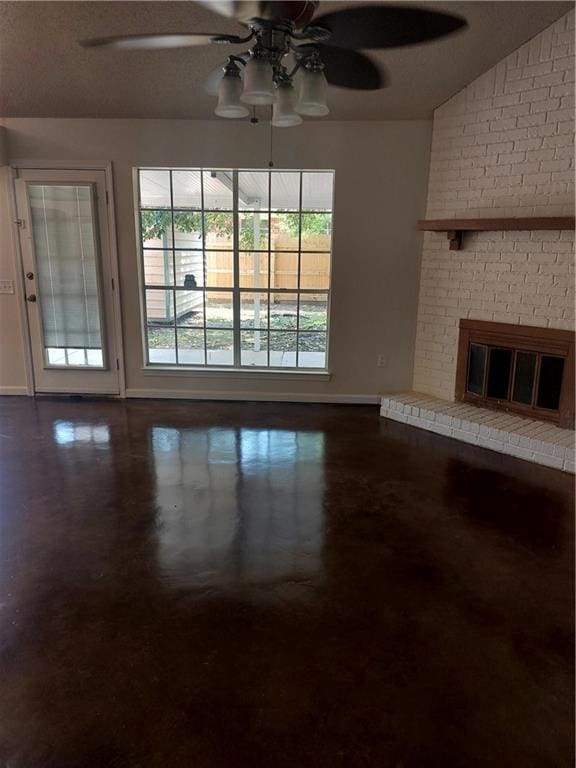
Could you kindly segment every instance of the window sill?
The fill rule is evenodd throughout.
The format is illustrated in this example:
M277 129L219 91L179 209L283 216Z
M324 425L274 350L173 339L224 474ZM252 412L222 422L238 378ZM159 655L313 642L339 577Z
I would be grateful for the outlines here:
M245 368L204 368L188 366L177 366L147 365L142 368L144 375L175 375L198 376L204 378L222 378L255 379L263 376L269 379L296 380L330 380L332 376L331 372L318 370L272 369L262 368L249 369Z

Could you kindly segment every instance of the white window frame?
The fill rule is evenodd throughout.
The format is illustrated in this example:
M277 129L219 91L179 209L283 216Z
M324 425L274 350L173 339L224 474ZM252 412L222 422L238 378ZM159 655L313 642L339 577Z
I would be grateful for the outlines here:
M138 271L140 294L141 328L145 372L179 373L239 375L266 374L288 378L310 377L329 378L330 326L332 287L334 200L334 180L332 187L332 198L330 210L324 211L332 216L332 235L329 252L330 262L328 289L301 288L301 254L309 252L301 250L302 214L308 212L302 209L302 181L304 173L330 173L335 177L334 169L307 169L217 168L140 166L133 169L136 231L138 254ZM154 210L140 207L140 171L159 170L170 172L172 199L172 171L200 171L203 185L203 172L224 172L232 174L233 188L233 213L234 230L232 251L234 276L233 288L208 287L204 284L201 289L204 297L211 291L218 293L231 292L233 304L233 317L234 361L232 365L215 365L207 362L206 319L204 314L204 326L196 328L204 331L205 364L150 362L147 329L146 290L156 289L172 291L174 301L177 290L184 290L183 286L169 285L158 285L148 286L145 279L144 250L141 227L141 210ZM269 228L268 235L268 249L260 251L268 256L268 284L266 288L241 288L239 284L239 258L241 250L239 240L239 215L238 174L249 171L268 174L268 208L263 210L268 216L268 228L271 224L272 214L277 211L271 207L271 180L274 173L300 173L299 207L297 211L300 221L297 252L298 258L298 276L296 288L270 288L270 271L272 246ZM241 293L285 294L297 294L296 329L283 332L296 334L296 366L251 365L241 363L241 332L252 330L242 328L240 322ZM307 294L314 295L325 294L327 302L325 367L298 367L300 323L300 299ZM206 213L217 212L203 207L198 211L202 217L202 250L204 266L204 279L206 275L206 258L204 217ZM178 360L178 344L177 325L169 327L174 329L176 362ZM268 302L268 326L263 332L267 334L275 329L270 328L270 302ZM181 209L172 205L165 209L173 212ZM270 344L268 344L268 361L270 361ZM174 265L174 281L177 272ZM174 245L172 251L174 258Z

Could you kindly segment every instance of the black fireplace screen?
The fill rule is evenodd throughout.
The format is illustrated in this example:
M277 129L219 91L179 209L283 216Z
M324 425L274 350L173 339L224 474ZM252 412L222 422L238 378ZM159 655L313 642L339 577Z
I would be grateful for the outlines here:
M491 400L506 401L551 410L558 410L560 401L564 363L564 358L535 352L510 349L478 344L470 344L468 369L467 392Z

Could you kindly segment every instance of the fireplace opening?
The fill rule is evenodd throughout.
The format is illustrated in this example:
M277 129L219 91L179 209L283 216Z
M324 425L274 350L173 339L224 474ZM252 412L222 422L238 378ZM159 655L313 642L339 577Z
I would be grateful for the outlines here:
M574 333L569 331L468 320L461 320L457 372L456 398L487 407L510 411L557 423L561 426L573 428L574 424Z
M537 353L475 344L471 344L469 354L467 392L477 396L531 406L557 411L559 407L564 366L564 359L560 357L541 355Z

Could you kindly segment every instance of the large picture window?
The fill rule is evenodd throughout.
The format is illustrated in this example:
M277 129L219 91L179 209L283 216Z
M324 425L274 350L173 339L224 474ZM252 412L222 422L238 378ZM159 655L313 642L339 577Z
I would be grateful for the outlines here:
M144 294L145 345L148 365L229 368L326 369L332 238L333 171L314 171L169 169L138 169L139 224Z

